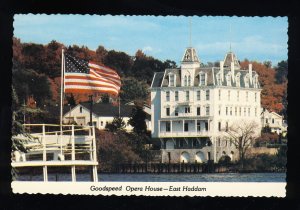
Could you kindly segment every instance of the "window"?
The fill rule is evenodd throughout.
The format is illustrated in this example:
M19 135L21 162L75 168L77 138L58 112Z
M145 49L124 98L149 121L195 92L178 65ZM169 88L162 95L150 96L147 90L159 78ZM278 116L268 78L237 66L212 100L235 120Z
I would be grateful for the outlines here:
M237 101L239 101L239 91L237 91Z
M205 131L206 131L210 130L208 128L208 122L205 122Z
M175 111L175 116L178 116L178 108L176 106Z
M175 101L178 101L179 99L178 95L179 95L177 90L176 92L175 90Z
M184 131L186 131L184 132L189 131L189 125L186 121L184 124Z
M197 107L197 115L200 116L200 107Z
M219 74L217 74L217 85L221 86L222 82L221 81L221 75Z
M255 102L257 102L257 93L255 93Z
M200 100L200 96L201 92L199 89L197 92L197 100L199 101Z
M187 76L184 76L184 86L187 86Z
M218 139L218 145L220 148L221 145L221 141L219 137Z
M170 101L170 92L168 90L166 93L166 101Z
M189 101L189 91L186 91L186 101Z
M226 115L228 115L228 107L226 107Z
M206 90L206 100L210 100L210 90Z
M166 116L170 116L170 108L166 108Z
M101 126L103 126L103 121L100 122Z
M171 130L170 122L166 122L166 132L170 132Z
M246 89L247 88L249 87L249 75L246 75L244 79Z
M228 129L228 122L226 122L226 130L225 130L227 133Z
M232 107L230 107L230 114L232 117Z
M82 113L82 107L80 107L80 113Z
M219 100L221 100L221 90L217 91L219 92Z
M197 121L197 131L200 131L201 127L200 126L200 121Z
M221 115L221 106L219 106L219 110L218 111L219 115Z
M182 139L180 139L179 143L179 147L181 147L182 148L184 144L184 140Z
M268 123L268 119L266 119L266 123Z
M250 108L248 108L248 116L250 116Z
M235 107L235 116L237 116L237 107Z
M227 86L231 86L231 74L227 74L226 78Z
M242 108L240 106L239 111L239 116L241 116L241 110Z
M230 91L228 89L228 101L230 101Z
M206 106L206 116L209 116L210 112L210 107L208 106Z
M239 87L240 87L240 74L239 72L236 76L236 86Z
M246 108L244 108L244 116L246 116Z
M175 79L175 75L174 74L170 74L169 77L169 86L173 87L174 85L175 87L175 81L174 83Z
M272 124L274 124L274 118L272 118Z
M185 113L190 113L190 107L185 107Z
M246 102L248 102L248 91L246 91Z
M200 86L204 86L205 84L205 75L206 74L202 73L200 75Z
M218 130L221 131L221 122L218 122Z
M186 85L191 86L191 76L189 74L188 79L188 83L187 81L188 84Z

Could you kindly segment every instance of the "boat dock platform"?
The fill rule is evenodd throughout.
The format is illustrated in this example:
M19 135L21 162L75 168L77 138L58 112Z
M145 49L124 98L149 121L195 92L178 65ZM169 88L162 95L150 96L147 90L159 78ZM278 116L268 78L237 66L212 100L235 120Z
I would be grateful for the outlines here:
M81 166L92 167L91 177L93 182L98 182L97 167L98 163L97 158L97 151L95 134L95 130L94 126L90 126L62 125L63 126L52 124L24 124L25 129L30 131L29 137L22 135L14 136L12 137L24 142L24 146L27 152L23 153L19 151L14 151L11 164L13 168L28 167L43 167L43 181L48 182L48 167L70 167L71 171L72 182L76 182L76 167Z

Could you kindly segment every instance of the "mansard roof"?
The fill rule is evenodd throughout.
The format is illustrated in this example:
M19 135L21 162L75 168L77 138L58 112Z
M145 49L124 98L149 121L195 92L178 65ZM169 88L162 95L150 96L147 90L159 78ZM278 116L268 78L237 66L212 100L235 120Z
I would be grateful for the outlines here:
M224 61L224 65L225 67L229 67L231 66L231 62L234 62L234 68L236 69L240 69L240 65L238 60L236 56L233 52L228 52L225 56Z
M181 87L181 69L175 68L177 69L166 69L165 72L156 72L154 76L151 88L158 87L168 87L169 83L169 77L170 73L176 75L176 87ZM218 67L208 67L204 68L200 67L195 69L195 73L194 84L191 86L199 86L199 75L202 71L206 76L206 85L209 86L217 85L217 76L220 72L220 68ZM245 87L245 83L244 79L245 77L249 72L248 70L244 70L240 69L238 70L234 70L234 79L239 72L240 76L240 86L237 86L236 80L232 81L231 79L231 87L241 87L241 88ZM226 76L227 74L231 74L231 72L230 68L224 68L223 73L223 77L224 79L221 85L222 86L227 86L226 80ZM254 88L254 84L252 81L252 85L249 81L249 88ZM257 74L254 70L252 73L252 77L253 77ZM260 87L259 83L258 82L258 87Z
M191 47L188 47L185 51L184 55L181 62L184 63L188 62L188 63L192 62L196 62L200 63L200 61L198 57L197 53L195 49Z

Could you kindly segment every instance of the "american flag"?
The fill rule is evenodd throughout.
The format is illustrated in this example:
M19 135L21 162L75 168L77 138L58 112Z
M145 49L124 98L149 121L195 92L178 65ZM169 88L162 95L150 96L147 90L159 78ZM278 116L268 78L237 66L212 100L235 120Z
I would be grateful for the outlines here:
M89 62L81 59L76 58L66 53L64 54L65 62L64 87L65 93L91 93L95 92L108 93L114 95L118 95L120 90L121 83L120 78L116 71L108 67L94 63L90 61Z

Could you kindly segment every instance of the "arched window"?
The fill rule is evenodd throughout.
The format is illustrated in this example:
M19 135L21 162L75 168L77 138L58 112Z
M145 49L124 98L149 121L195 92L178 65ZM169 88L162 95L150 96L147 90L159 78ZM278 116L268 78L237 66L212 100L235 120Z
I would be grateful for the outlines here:
M236 86L239 87L240 87L240 74L239 72L236 76L235 82L236 80Z
M184 86L187 86L187 76L184 76Z
M217 85L220 86L221 86L222 82L221 81L221 75L219 74L216 75L217 81Z
M254 88L258 88L258 75L256 74L253 78L253 80Z
M227 86L231 86L231 75L229 72L226 76L226 80Z
M249 87L249 75L247 74L244 79L246 89L247 88Z
M191 76L189 75L188 77L187 86L191 86Z

